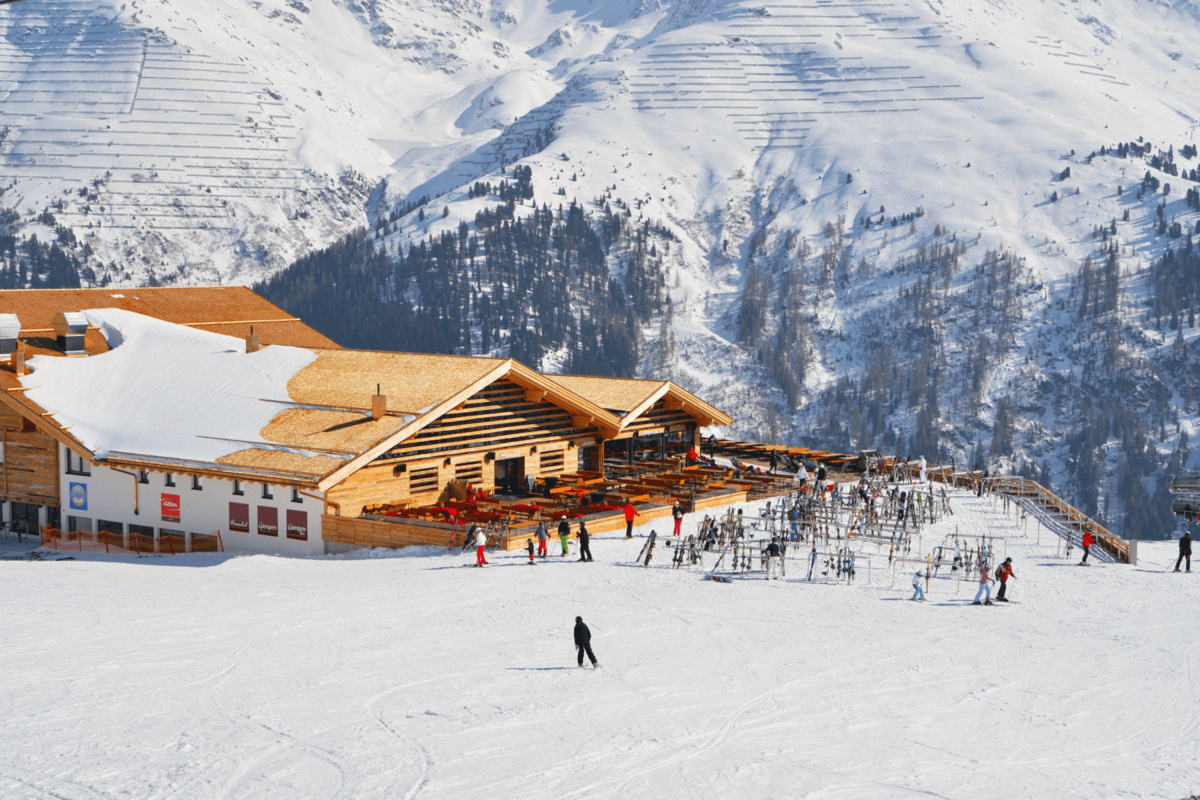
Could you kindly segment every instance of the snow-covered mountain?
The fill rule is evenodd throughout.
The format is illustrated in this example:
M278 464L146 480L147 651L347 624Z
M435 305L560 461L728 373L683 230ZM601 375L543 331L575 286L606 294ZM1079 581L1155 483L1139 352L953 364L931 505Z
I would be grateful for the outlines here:
M26 0L0 7L0 205L18 209L25 235L67 225L95 253L97 281L252 282L356 226L371 224L389 254L466 223L498 201L474 186L500 183L517 163L532 170L534 204L581 203L591 215L611 210L656 226L667 311L644 322L643 368L662 370L736 413L742 434L937 448L962 460L981 454L1009 467L1035 463L1060 482L1075 477L1081 453L1063 439L1116 400L1140 414L1157 453L1170 451L1195 427L1188 342L1196 333L1146 268L1197 223L1189 197L1200 72L1198 8L1192 2L789 2L453 0L215 0L200 6L142 0L98 5L61 0ZM1112 409L1106 411L1098 474L1120 481ZM1083 303L1082 263L1088 256L1118 290ZM627 262L613 251L609 268L619 280ZM871 374L891 389L864 388Z

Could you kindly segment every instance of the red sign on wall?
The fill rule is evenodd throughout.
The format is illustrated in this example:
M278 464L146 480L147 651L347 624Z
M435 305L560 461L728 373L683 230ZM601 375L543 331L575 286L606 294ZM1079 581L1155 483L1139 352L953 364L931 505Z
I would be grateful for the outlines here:
M296 510L287 510L286 515L286 522L287 524L286 533L288 539L307 540L308 536L307 525L307 512Z
M250 528L250 523L249 506L245 503L237 503L231 502L229 505L229 520L228 525L230 531L239 532L249 532Z
M278 524L278 509L271 507L263 507L259 506L257 510L257 526L258 534L269 536L278 536L279 531Z
M162 521L178 523L180 520L180 496L177 494L164 494L161 494L161 513Z

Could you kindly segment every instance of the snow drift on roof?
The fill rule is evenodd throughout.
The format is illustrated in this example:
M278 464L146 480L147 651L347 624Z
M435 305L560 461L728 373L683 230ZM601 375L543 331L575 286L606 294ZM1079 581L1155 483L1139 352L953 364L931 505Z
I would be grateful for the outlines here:
M316 358L314 352L296 347L271 346L247 355L244 340L177 325L115 308L85 310L89 324L98 327L113 350L84 358L37 356L28 362L34 372L20 379L29 399L52 413L57 424L70 427L70 433L101 458L115 452L203 462L210 462L257 442L273 449L259 434L280 409L279 404L265 401L288 401L287 381Z

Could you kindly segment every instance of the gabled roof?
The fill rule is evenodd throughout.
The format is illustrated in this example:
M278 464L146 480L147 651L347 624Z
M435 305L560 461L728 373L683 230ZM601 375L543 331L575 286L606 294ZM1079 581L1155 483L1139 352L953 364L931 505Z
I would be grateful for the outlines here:
M618 415L623 429L662 399L697 418L702 426L727 425L732 422L732 418L671 381L607 378L584 376L555 375L550 377L556 382Z

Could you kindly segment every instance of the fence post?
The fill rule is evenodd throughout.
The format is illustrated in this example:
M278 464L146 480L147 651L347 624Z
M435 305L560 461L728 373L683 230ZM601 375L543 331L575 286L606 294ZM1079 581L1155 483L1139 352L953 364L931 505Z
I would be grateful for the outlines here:
M1128 562L1130 566L1137 566L1137 540L1131 538L1128 543Z

